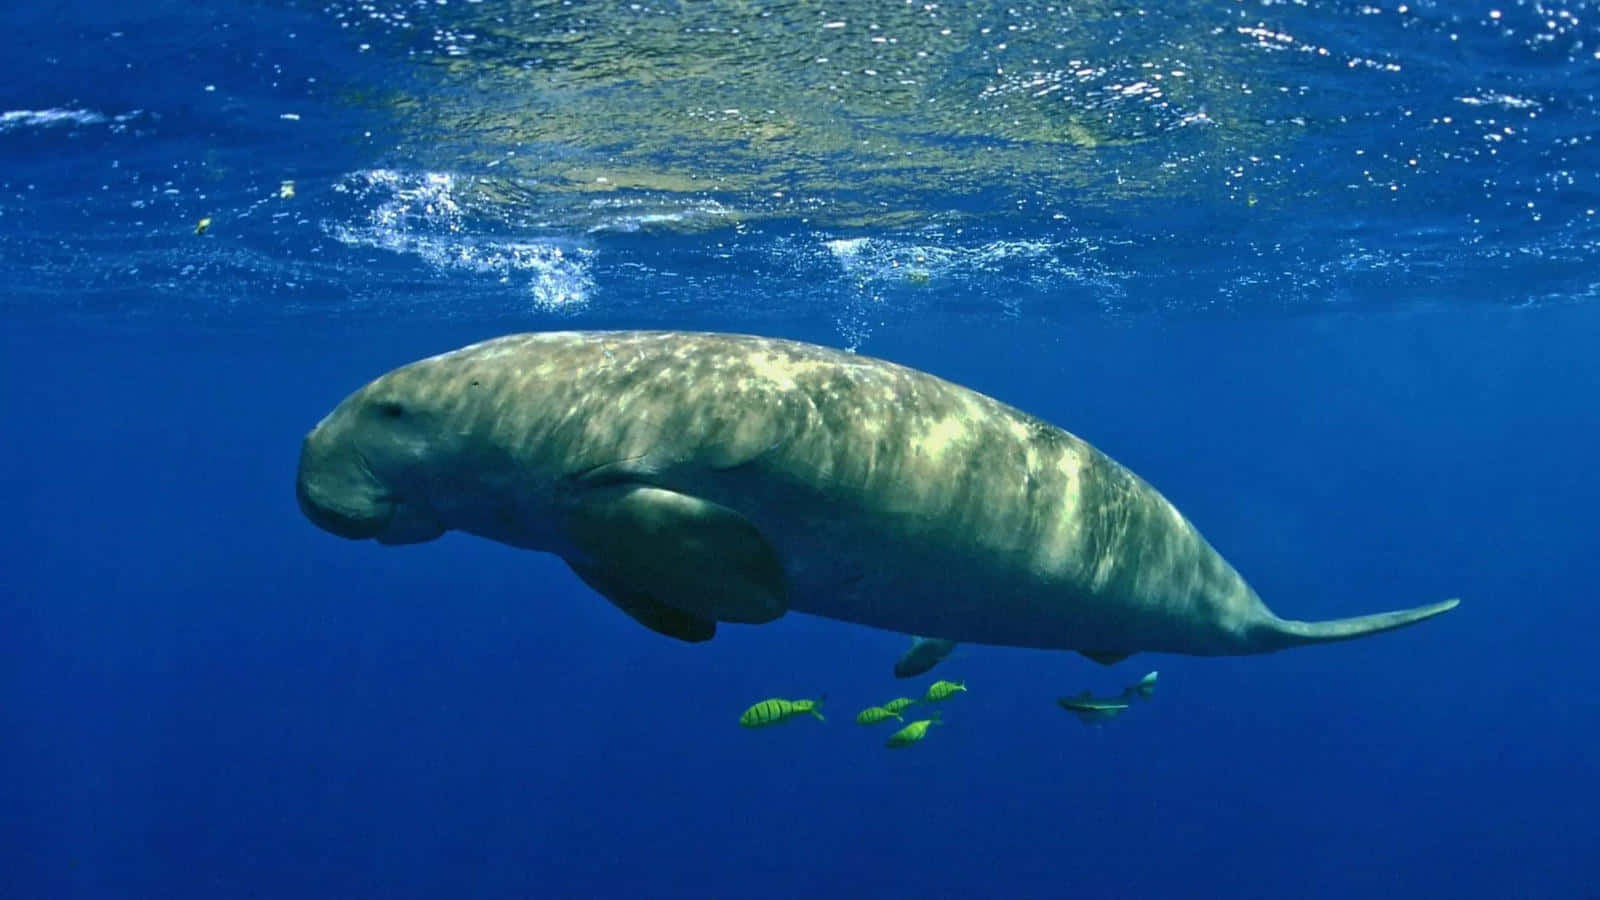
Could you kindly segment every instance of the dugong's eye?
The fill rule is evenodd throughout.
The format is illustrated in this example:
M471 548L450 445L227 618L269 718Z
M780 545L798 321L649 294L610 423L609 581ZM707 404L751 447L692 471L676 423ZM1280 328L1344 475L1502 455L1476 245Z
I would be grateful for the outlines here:
M392 419L402 417L405 413L404 407L400 404L395 402L383 402L378 405L378 411L383 417Z

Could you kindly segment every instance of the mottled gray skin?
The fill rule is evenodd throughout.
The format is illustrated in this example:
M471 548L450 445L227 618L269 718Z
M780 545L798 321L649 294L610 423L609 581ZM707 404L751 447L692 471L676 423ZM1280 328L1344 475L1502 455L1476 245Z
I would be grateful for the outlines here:
M568 524L594 491L621 484L648 484L722 505L748 518L778 553L788 609L913 634L958 641L1115 654L1155 651L1210 655L1256 653L1387 630L1442 612L1455 602L1325 624L1281 621L1169 502L1138 477L1069 432L975 392L910 368L823 347L747 336L662 332L514 334L418 362L386 374L346 399L304 439L298 485L302 508L318 526L347 537L406 544L458 530L586 564Z

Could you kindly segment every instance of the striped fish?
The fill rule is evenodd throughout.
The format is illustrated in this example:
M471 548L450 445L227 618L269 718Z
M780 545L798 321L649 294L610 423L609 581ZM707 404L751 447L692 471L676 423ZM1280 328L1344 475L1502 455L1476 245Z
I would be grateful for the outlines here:
M939 680L930 685L923 700L927 702L937 702L945 700L959 692L966 692L967 689L964 682L954 682Z
M891 718L899 720L904 720L897 712L881 706L873 706L862 711L855 718L856 724L871 725L880 723Z
M825 719L817 709L824 698L795 700L771 698L756 703L743 712L739 721L740 726L751 728L759 728L779 724L800 715L809 714L820 720Z
M929 725L942 724L939 717L936 713L933 718L924 720L915 721L897 731L889 737L886 746L891 749L896 749L906 747L921 741L925 738Z

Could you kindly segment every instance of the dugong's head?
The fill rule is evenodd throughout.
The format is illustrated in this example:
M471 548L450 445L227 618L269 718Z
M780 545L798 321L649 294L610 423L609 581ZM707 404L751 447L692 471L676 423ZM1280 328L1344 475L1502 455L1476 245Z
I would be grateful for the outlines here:
M375 539L384 544L415 543L435 539L451 526L448 484L463 468L470 411L457 387L461 366L447 355L415 363L386 374L351 395L315 426L303 441L297 476L297 495L301 509L312 522L328 532L350 539Z

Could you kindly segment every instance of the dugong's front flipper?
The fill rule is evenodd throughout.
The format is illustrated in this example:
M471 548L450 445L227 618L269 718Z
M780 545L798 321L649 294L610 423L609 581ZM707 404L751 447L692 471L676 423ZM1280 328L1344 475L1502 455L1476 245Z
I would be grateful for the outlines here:
M691 643L705 642L715 636L716 622L663 604L611 578L604 573L582 565L569 562L569 566L587 584L636 621L657 633Z
M663 631L684 640L709 639L711 630L691 623L673 621L651 605L661 605L707 622L764 623L787 612L787 591L779 555L755 525L734 510L688 495L640 484L616 484L583 491L571 507L568 532L581 558L567 560L583 579L645 625L659 631L656 621L698 637Z

